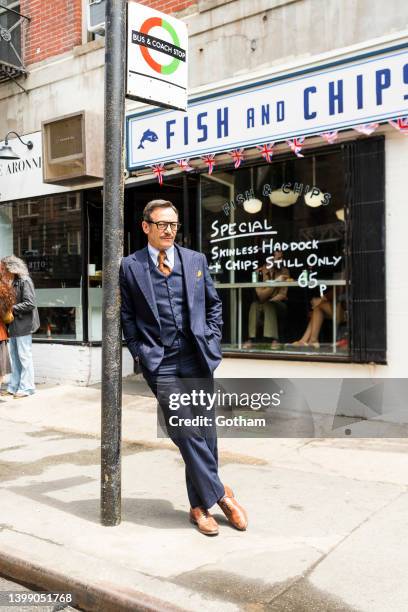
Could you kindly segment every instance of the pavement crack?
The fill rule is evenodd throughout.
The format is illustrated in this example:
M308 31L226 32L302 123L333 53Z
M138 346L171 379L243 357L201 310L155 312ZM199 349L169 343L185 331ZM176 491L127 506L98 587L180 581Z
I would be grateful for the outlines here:
M0 532L3 531L10 531L14 533L22 535L26 535L35 539L48 543L52 544L56 546L63 547L64 545L60 543L54 541L47 538L44 538L28 532L16 529L10 525L6 524L0 524Z

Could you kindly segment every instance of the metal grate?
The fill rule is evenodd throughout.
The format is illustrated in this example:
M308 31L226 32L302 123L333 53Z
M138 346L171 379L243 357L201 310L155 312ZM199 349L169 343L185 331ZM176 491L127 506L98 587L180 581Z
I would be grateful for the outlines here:
M0 83L11 79L13 80L27 73L23 60L25 37L25 28L29 21L29 17L23 15L18 11L19 7L19 2L7 2L7 0L0 0Z
M385 182L384 159L384 137L373 137L360 139L345 145L348 155L348 196L350 200L350 216L348 245L351 261L350 305L351 309L351 349L353 361L365 363L370 362L385 364L387 360L386 307L385 226Z

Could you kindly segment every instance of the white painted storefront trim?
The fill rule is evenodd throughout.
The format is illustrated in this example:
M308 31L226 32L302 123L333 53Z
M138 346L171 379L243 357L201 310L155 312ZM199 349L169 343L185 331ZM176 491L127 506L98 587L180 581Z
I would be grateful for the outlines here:
M35 383L60 384L70 384L82 386L88 386L101 381L101 361L102 349L98 346L84 346L49 343L37 343L33 342L33 355L35 370ZM125 346L122 356L122 376L128 376L133 373L133 359Z

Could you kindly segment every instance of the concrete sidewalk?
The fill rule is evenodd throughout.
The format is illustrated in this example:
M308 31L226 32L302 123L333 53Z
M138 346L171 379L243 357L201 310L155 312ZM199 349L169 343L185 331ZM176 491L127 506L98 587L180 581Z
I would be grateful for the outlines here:
M243 534L229 527L217 507L213 510L220 524L220 536L206 539L188 522L183 463L171 441L156 438L156 402L141 384L130 381L124 385L122 484L122 524L107 529L99 524L100 468L100 394L98 389L66 386L39 389L35 396L22 400L0 400L0 484L1 490L0 571L21 579L23 574L42 587L72 589L81 594L79 603L89 609L129 609L242 610L329 611L333 610L404 611L408 608L407 551L408 481L408 440L265 439L220 439L221 478L235 489L250 518L249 530Z

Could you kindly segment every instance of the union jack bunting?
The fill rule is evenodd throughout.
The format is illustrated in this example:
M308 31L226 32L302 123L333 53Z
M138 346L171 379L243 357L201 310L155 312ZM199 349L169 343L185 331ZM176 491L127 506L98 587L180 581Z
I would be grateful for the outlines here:
M301 152L305 138L305 137L301 136L303 137L294 138L293 140L287 140L287 143L292 152L298 157L303 158L304 156Z
M239 168L239 167L244 159L243 148L239 148L229 152L230 156L231 156L233 161L234 161L234 167L235 169Z
M189 172L193 170L193 169L189 164L189 159L179 159L174 162L184 171Z
M163 184L164 164L162 163L158 164L156 164L151 166L153 172L156 176L161 187L162 183Z
M257 145L257 149L261 152L262 157L270 164L272 160L274 143L272 142L273 143L268 143L260 145Z
M322 133L320 135L328 144L332 144L337 140L338 136L338 130L333 130L335 131L330 131Z
M207 163L208 169L208 174L212 174L215 163L214 157L215 159L215 154L208 154L202 156L202 160L203 160L206 165Z
M379 123L371 123L367 124L363 124L359 125L353 127L354 130L358 132L366 135L370 135L379 127Z
M399 118L395 120L390 120L389 123L396 129L406 135L408 135L408 117L402 117L404 118Z

